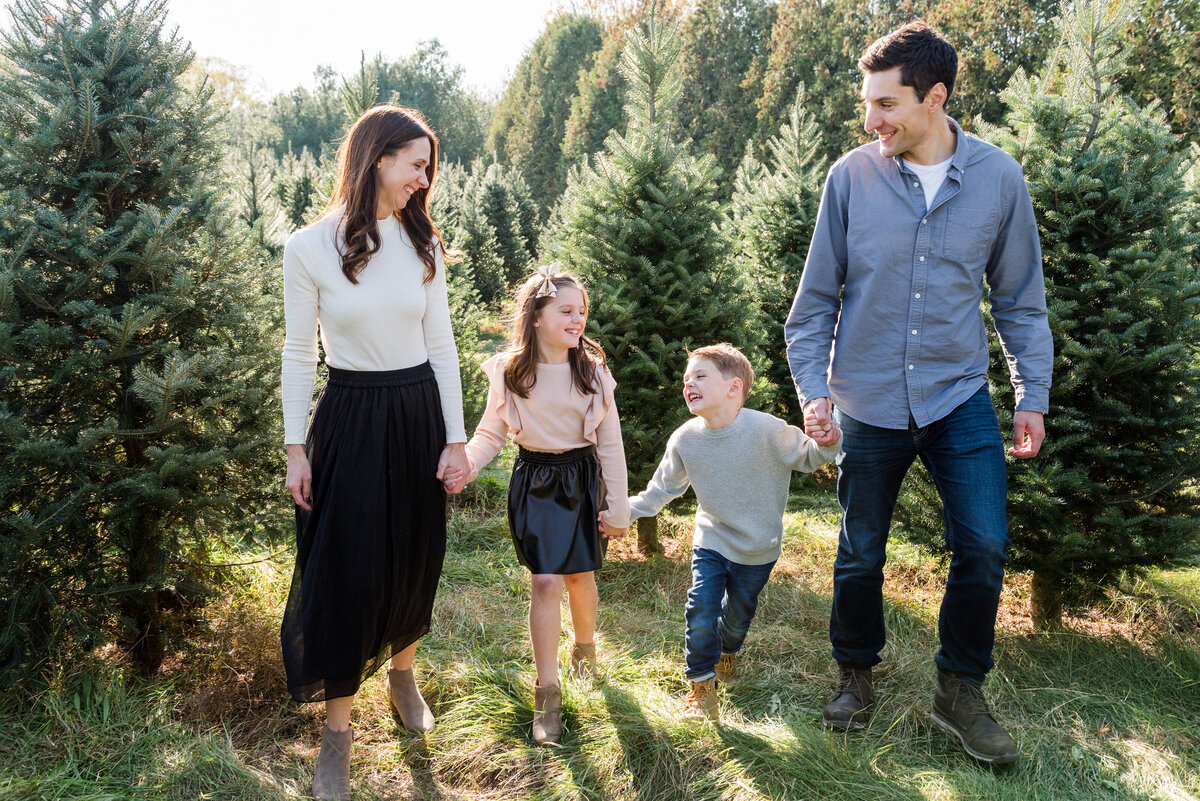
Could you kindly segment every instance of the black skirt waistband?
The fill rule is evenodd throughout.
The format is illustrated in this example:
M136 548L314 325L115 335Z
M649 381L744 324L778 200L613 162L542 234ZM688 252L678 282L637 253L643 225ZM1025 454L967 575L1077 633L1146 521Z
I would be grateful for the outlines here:
M345 387L379 387L402 386L417 383L435 376L431 365L428 361L422 364L407 368L385 371L355 371L329 367L328 384Z
M558 465L567 464L579 461L595 453L595 446L589 445L583 447L561 452L546 452L529 450L519 446L518 458L524 461L535 464Z

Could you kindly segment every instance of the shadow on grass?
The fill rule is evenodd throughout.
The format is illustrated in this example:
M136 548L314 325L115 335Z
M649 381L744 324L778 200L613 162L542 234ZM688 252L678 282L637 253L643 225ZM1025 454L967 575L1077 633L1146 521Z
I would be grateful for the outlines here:
M705 797L688 790L690 780L675 747L668 737L654 728L646 718L638 701L631 695L612 683L606 683L602 689L605 704L624 757L623 763L631 778L635 798L651 801L664 801L668 799L699 799Z

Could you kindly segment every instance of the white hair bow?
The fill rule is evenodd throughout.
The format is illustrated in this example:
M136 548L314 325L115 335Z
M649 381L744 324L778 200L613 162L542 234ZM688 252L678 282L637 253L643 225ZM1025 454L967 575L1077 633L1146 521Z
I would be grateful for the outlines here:
M557 293L556 287L553 281L553 277L559 270L562 262L556 261L536 268L536 273L542 276L543 280L536 293L534 298L539 298L547 296L556 297Z

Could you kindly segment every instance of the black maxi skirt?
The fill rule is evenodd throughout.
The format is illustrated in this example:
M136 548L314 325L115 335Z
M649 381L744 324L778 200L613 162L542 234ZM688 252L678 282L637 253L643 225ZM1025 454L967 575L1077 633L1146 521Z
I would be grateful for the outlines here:
M439 392L431 365L427 364L394 371L350 371L331 368L312 417L305 447L312 470L311 512L296 507L297 558L281 628L282 649L289 693L298 703L350 696L396 652L403 650L429 631L432 609L446 548L446 496L435 471L446 437Z
M603 552L597 517L603 507L604 486L594 448L588 446L560 453L537 452L520 448L514 463L508 498L509 525L517 555L521 563L533 573L563 575L597 570L601 567Z

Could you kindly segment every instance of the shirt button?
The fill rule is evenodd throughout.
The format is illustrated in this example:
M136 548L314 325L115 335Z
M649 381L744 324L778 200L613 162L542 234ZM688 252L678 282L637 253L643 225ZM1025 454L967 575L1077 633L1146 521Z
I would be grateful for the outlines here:
M921 298L921 294L919 293L917 293L913 296L918 299Z
M915 365L909 364L908 367L909 370L913 370Z
M928 222L927 218L923 218L925 219L922 219L922 225L928 224L926 223Z
M921 256L920 259L921 262L923 262L927 259L923 256Z
M911 331L913 335L917 335L918 334L918 330L915 329Z

